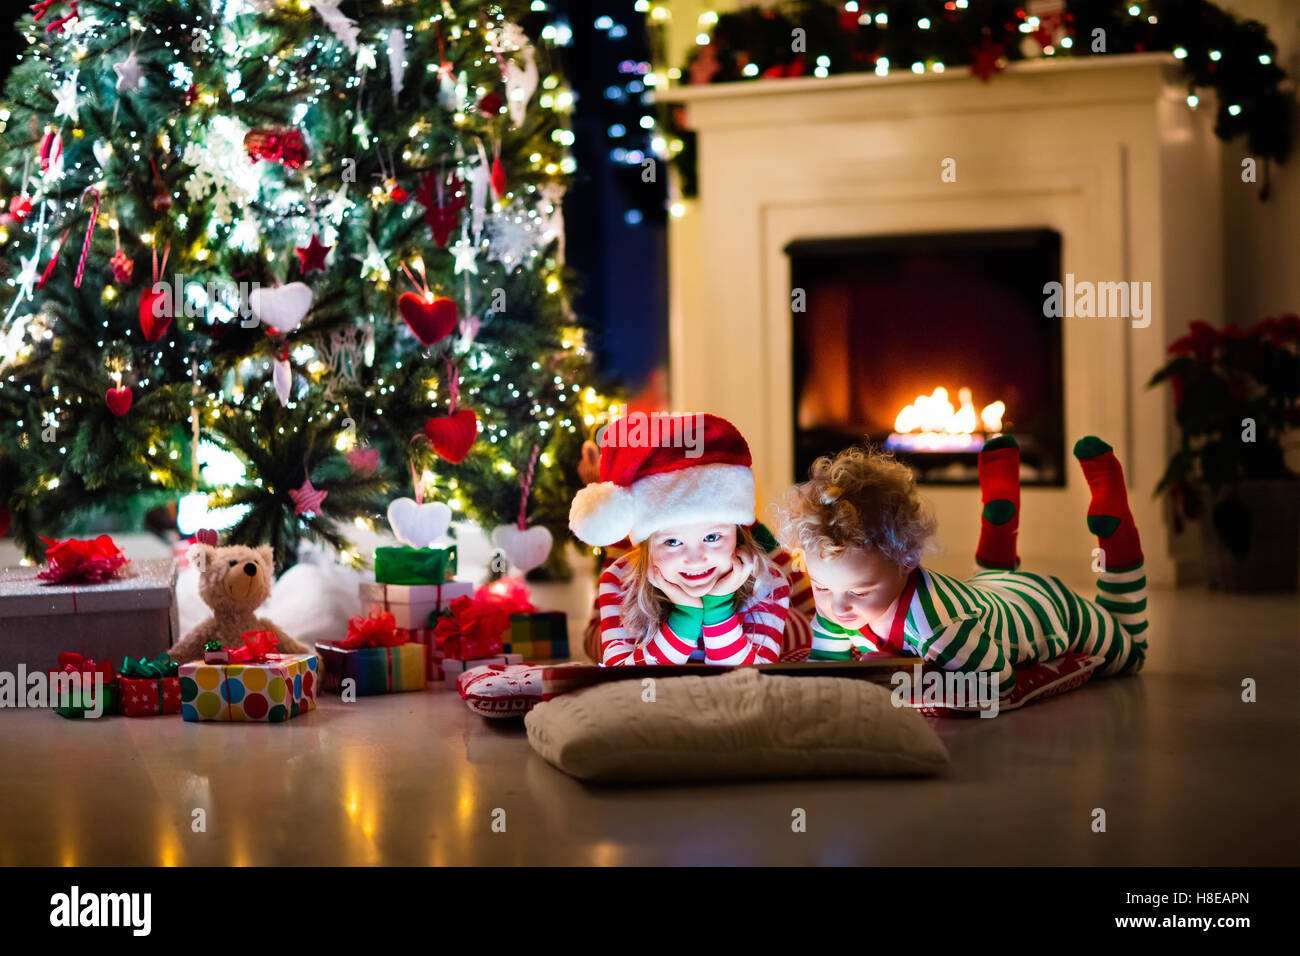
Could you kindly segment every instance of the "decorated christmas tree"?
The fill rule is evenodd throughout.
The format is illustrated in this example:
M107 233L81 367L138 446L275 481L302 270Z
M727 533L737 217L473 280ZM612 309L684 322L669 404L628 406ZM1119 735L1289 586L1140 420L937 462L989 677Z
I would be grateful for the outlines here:
M280 569L293 562L304 537L329 545L354 562L347 526L371 523L395 495L443 501L457 518L492 526L526 520L563 537L580 445L605 405L588 383L583 331L569 306L560 200L573 165L566 114L573 103L527 3L444 0L234 0L53 1L37 4L17 25L28 45L5 88L0 163L5 217L0 237L0 496L18 540L33 557L71 520L93 511L120 512L132 500L197 505L200 521L228 515L231 542L273 544ZM527 513L521 512L522 478L532 473Z

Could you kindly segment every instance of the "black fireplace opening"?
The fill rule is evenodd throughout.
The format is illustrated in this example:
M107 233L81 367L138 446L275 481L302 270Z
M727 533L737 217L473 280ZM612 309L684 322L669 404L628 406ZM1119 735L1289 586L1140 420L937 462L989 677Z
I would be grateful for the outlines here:
M1064 418L1061 319L1044 315L1045 283L1061 280L1061 238L1058 231L1043 229L917 234L792 242L784 249L790 260L792 285L795 481L804 480L814 459L854 444L873 443L889 449L927 484L978 484L977 454L984 439L999 432L1013 433L1021 447L1022 485L1064 486Z

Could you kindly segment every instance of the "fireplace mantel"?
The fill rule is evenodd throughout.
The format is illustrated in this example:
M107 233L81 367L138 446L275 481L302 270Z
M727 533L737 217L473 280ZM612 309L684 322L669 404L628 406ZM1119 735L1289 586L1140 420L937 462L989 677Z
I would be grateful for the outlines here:
M1066 435L1099 434L1113 443L1124 460L1153 581L1172 581L1174 561L1161 510L1150 494L1164 469L1174 432L1166 397L1144 387L1168 345L1195 318L1219 322L1222 303L1218 146L1212 131L1213 104L1189 110L1179 62L1166 53L1015 62L984 84L959 67L940 74L859 74L718 84L669 90L660 98L683 104L698 138L700 194L672 224L670 239L670 382L675 409L712 411L733 419L751 441L762 511L793 479L790 271L783 249L794 240L929 232L1048 227L1062 233L1062 272L1095 281L1151 281L1154 300L1150 326L1136 329L1123 319L1065 319L1064 331ZM1079 577L1095 544L1085 529L1086 489L1075 471L1064 489L1025 489L1020 549L1025 565ZM955 572L970 568L978 531L979 496L971 489L927 488L945 550L935 565ZM955 160L956 182L942 180L944 160ZM873 366L861 374L888 375L887 367Z

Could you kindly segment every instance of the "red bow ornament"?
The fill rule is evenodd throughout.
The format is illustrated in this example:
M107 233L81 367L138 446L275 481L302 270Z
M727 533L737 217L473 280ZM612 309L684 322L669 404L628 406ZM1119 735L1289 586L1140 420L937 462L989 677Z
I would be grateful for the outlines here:
M61 652L58 656L58 669L52 673L79 673L83 675L83 681L93 680L93 674L97 672L103 674L103 683L107 685L116 683L117 676L112 664L107 660L98 662L75 652Z
M243 145L252 162L262 159L279 162L289 169L299 169L305 162L308 154L302 132L291 128L250 130L245 136Z
M80 581L99 583L113 576L128 560L108 534L92 540L69 539L62 541L42 538L47 545L46 558L48 568L36 576L43 580L61 583Z
M509 626L509 615L491 606L479 604L468 597L461 597L453 601L437 622L435 629L436 644L448 658L469 660L493 656L500 653L502 646L501 637Z
M226 648L205 647L204 662L210 664L238 664L261 663L265 661L268 655L275 653L279 637L271 630L260 630L242 633L241 638L245 643L241 646Z
M349 650L363 648L396 646L406 643L404 636L398 632L395 616L392 612L384 611L377 605L371 607L368 617L353 616L349 619L347 635L344 640L336 642L334 646Z

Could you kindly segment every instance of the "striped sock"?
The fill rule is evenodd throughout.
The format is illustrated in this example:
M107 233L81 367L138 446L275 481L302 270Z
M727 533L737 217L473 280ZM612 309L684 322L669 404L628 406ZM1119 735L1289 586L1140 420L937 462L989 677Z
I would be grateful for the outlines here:
M1138 532L1130 511L1122 468L1111 447L1095 436L1085 436L1074 445L1073 454L1078 459L1091 493L1087 522L1089 529L1096 535L1104 556L1104 565L1108 570L1121 571L1141 566L1143 558Z
M1018 532L1020 497L1019 464L1019 450L1017 441L1010 435L999 435L987 441L979 455L978 470L983 505L979 541L976 552L976 562L986 569L1013 570L1018 564L1016 543Z

